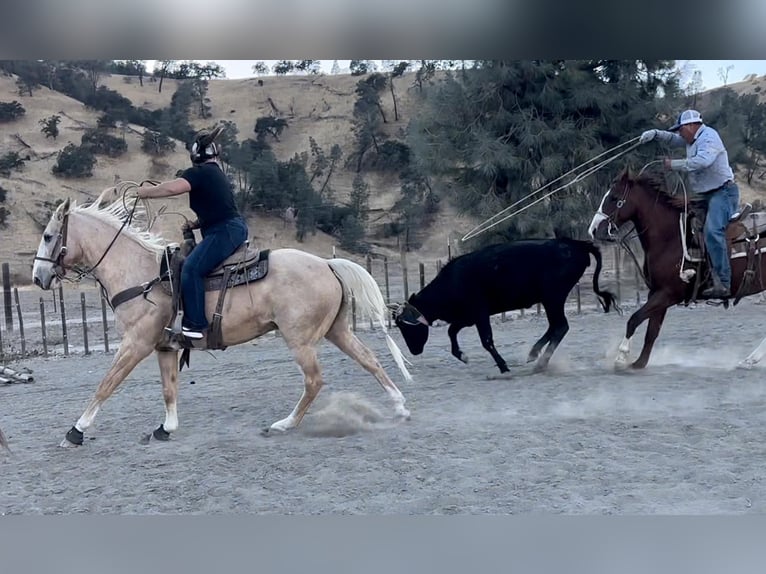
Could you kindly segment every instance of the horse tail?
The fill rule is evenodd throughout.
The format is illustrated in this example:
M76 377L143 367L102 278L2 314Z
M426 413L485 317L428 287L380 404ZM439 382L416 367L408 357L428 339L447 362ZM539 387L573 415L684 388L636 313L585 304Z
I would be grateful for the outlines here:
M348 290L355 300L356 309L363 315L367 315L372 321L378 324L385 334L387 345L398 367L407 381L411 381L412 377L405 365L406 360L401 351L389 334L386 324L388 310L380 288L374 278L360 265L350 260L339 258L327 259L328 264L343 286L344 291Z
M618 314L622 313L621 309L618 304L614 294L607 290L601 290L598 284L598 280L602 267L602 255L598 246L590 242L584 242L589 253L593 255L596 261L596 268L593 277L593 289L597 296L598 300L605 312L608 312L613 307Z

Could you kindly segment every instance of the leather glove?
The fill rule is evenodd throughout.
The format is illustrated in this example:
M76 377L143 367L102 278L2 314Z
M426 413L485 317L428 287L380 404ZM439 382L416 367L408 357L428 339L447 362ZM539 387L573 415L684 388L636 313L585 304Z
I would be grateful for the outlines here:
M199 224L198 225L198 220L190 221L188 220L183 223L181 228L183 233L184 232L191 231L198 228Z
M657 131L656 129L652 129L643 132L640 137L639 142L640 144L644 144L650 142L655 138Z

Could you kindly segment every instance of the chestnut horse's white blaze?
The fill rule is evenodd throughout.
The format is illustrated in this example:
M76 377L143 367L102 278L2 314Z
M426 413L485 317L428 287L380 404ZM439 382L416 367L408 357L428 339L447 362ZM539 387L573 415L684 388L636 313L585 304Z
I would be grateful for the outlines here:
M304 375L304 390L290 415L270 425L272 430L288 430L298 425L323 385L323 379L315 348L322 338L328 339L375 377L393 401L395 415L409 418L404 396L389 377L372 351L358 339L349 327L348 312L352 293L360 315L368 315L385 334L388 347L405 380L411 380L401 352L386 330L386 305L377 283L363 267L346 259L324 259L296 249L275 249L270 255L268 276L249 285L233 288L227 293L222 320L223 343L227 346L243 343L278 328ZM104 286L110 298L120 291L153 280L158 274L160 261L166 242L160 237L122 224L133 206L132 200L125 205L120 200L103 208L102 201L108 190L97 201L87 206L70 205L68 200L56 209L43 233L33 267L33 282L45 290L54 287L66 271L75 265L93 269L92 273ZM166 412L163 424L153 434L159 439L177 429L178 351L168 349L164 336L164 328L172 318L171 298L157 287L149 292L149 301L140 296L123 303L115 309L114 315L124 335L110 367L91 400L61 445L82 444L82 434L92 425L101 405L108 399L138 363L155 351L159 363ZM205 299L208 316L212 315L218 296L218 292L208 292Z
M595 238L595 233L598 228L602 222L609 219L607 215L603 211L605 201L611 190L609 188L602 198L598 209L594 215L591 224L589 225L588 232L591 238Z

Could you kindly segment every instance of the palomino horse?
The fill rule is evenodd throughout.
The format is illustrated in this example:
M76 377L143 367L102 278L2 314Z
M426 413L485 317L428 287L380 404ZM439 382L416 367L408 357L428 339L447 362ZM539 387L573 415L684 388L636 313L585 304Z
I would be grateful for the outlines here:
M41 239L33 267L33 282L47 291L74 266L87 270L104 288L110 300L118 293L138 285L152 289L115 307L114 314L124 334L112 364L80 418L67 434L61 446L80 445L100 408L138 363L155 350L159 362L166 412L164 421L152 434L161 441L177 428L178 347L169 347L164 327L173 319L172 298L154 284L167 241L155 234L140 230L128 221L136 208L135 199L104 205L102 198L112 189L104 191L96 202L86 206L71 205L68 199L54 211ZM386 331L387 308L377 283L363 267L346 259L324 259L296 249L277 249L270 252L269 271L262 279L229 289L222 312L221 326L223 346L240 344L278 329L304 375L304 390L296 406L288 416L272 424L267 430L286 431L298 425L323 384L315 346L323 337L329 340L373 375L392 399L397 417L409 418L404 396L388 376L372 351L350 330L347 318L351 294L355 297L357 311L372 318L385 333L389 349L406 380L411 380L401 352ZM205 296L208 316L214 311L218 293L209 290ZM205 338L193 344L204 349Z
M639 356L632 364L632 368L644 368L647 364L654 344L669 307L684 302L689 302L695 295L695 282L690 279L698 272L690 270L691 264L682 231L683 208L675 206L671 196L666 192L664 182L655 176L633 177L626 168L615 180L603 198L589 228L590 236L602 241L617 241L619 228L628 221L633 223L644 252L643 274L649 288L648 300L628 320L625 337L619 345L616 366L627 366L631 338L642 321L649 320L643 347ZM763 240L756 241L751 238L741 238L737 245L745 245L744 251L733 245L731 261L732 273L731 292L738 298L758 293L766 288L761 281L751 279L766 274L766 258L762 258ZM743 363L748 366L760 358L755 351ZM742 224L731 223L726 235L737 236L732 231L732 224L746 229ZM751 261L753 269L747 268Z

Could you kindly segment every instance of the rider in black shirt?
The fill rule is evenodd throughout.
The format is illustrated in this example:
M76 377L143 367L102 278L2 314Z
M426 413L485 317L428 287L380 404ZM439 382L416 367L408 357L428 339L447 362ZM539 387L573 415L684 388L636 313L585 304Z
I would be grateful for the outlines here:
M220 127L210 132L204 130L197 135L190 148L190 157L193 165L184 171L179 178L161 183L155 186L139 188L138 195L142 198L157 198L189 193L189 206L198 217L197 221L184 225L185 229L200 228L203 239L192 251L186 259L182 269L181 286L184 308L184 316L182 330L183 335L191 339L202 339L209 325L205 313L204 277L243 244L249 234L245 220L238 211L231 185L218 162L220 147L214 141L221 131Z

